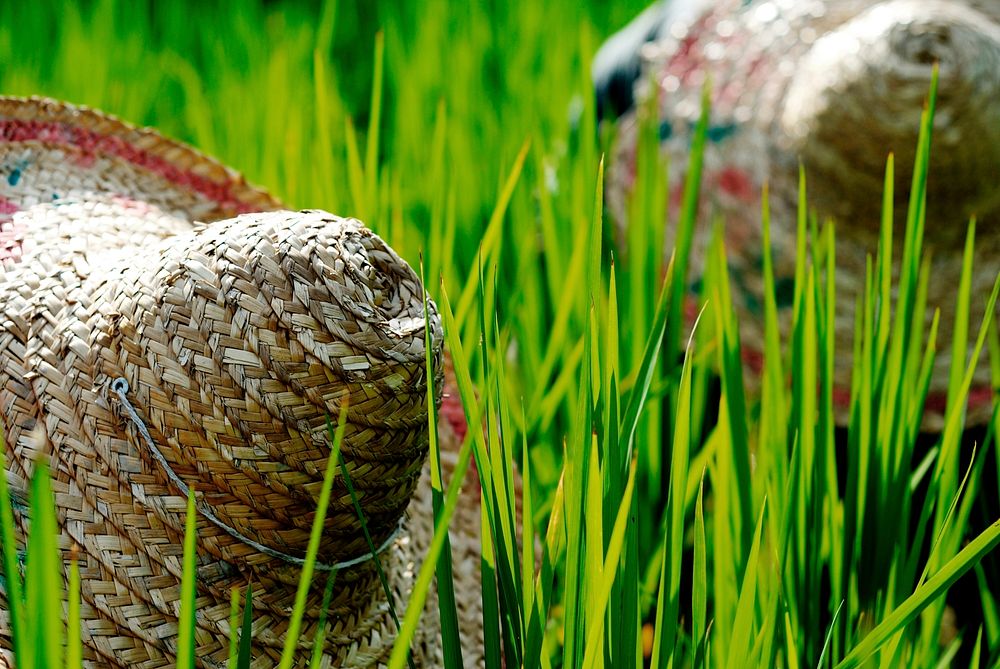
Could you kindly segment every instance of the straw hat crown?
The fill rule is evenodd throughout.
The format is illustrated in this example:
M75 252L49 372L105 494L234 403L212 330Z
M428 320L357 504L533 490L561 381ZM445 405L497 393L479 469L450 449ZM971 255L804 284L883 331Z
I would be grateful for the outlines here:
M394 251L359 222L318 211L292 212L235 173L182 145L104 115L46 100L0 98L0 416L8 445L8 479L19 499L39 458L51 464L64 548L80 547L85 641L89 666L172 667L176 644L185 497L191 487L197 495L199 546L197 657L203 666L223 666L228 653L230 588L254 583L255 666L270 666L279 657L330 450L327 421L347 412L342 456L397 607L404 609L417 560L429 542L433 521L405 513L414 495L425 514L428 405L425 336L429 330L437 403L443 386L442 333L435 306L427 301L417 275ZM395 630L369 544L343 478L337 478L320 545L318 568L339 570L327 630L326 661L331 666L379 666L387 660ZM299 667L309 660L325 578L319 578L308 595ZM441 649L431 620L416 634L415 659L433 664ZM0 604L0 645L10 629ZM25 531L31 519L19 508L17 523Z

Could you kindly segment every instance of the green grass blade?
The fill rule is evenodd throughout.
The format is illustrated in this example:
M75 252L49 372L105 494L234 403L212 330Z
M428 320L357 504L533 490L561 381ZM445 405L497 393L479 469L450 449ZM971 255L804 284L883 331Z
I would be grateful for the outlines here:
M238 634L240 607L240 595L239 588L233 587L230 592L230 610L229 627L230 631L229 646L229 653L227 663L227 669L236 669L239 638Z
M535 546L534 519L534 507L532 495L531 459L526 432L522 432L521 464L522 488L521 506L522 522L521 526L522 558L521 572L523 581L522 588L524 595L523 607L528 611L529 616L534 607L534 593L533 580L535 573ZM527 644L527 621L525 621L525 636ZM524 408L522 402L522 421L525 422L524 415Z
M754 622L754 611L757 594L758 578L758 565L761 537L764 521L766 501L758 518L741 586L734 624L734 633L730 642L726 665L727 669L735 669L741 666L752 651L753 646L752 642Z
M390 587L376 546L367 526L365 515L354 487L346 464L342 457L338 448L336 454L338 458L340 471L350 496L355 512L358 516L362 531L369 548L387 604L389 611L398 631L401 627L400 620L396 611L394 595ZM343 417L337 429L338 435L335 439L342 440L343 426ZM411 657L409 661L411 669L416 669ZM332 426L328 420L328 428L332 433ZM346 408L341 411L342 417L346 412ZM281 668L290 669L290 666Z
M593 603L596 608L590 612L595 622L588 630L582 665L583 669L590 669L597 660L601 638L603 634L604 612L607 606L613 582L617 571L614 567L619 561L625 538L630 507L633 501L636 467L633 461L622 502L610 537L608 550L604 562L601 578L595 585L598 589Z
M953 665L953 661L958 651L961 644L961 639L955 639L945 648L945 652L941 656L935 666L935 669L950 669Z
M662 348L662 343L670 310L671 291L673 271L673 261L668 267L667 274L662 286L653 321L653 326L647 338L635 385L631 391L622 422L619 439L620 443L626 444L626 458L630 458L637 426L642 409L646 402L650 386Z
M708 595L707 556L707 544L704 507L704 480L705 476L703 471L699 485L695 511L692 600L692 642L698 646L705 642L708 627L707 612Z
M976 641L971 654L969 668L972 669L979 669L981 662L980 658L982 649L983 630L981 627L977 633Z
M894 176L895 177L894 155L890 153L887 159L883 191L883 203L878 254L878 279L876 283L878 287L879 303L877 342L877 351L883 351L887 350L891 321L892 253L893 245Z
M816 665L817 669L822 669L824 665L824 661L830 649L832 639L836 623L843 608L844 602L842 601L838 607L834 615L833 620L829 626L825 640L818 660Z
M987 641L987 647L993 648L1000 637L1000 608L998 608L994 593L984 571L981 564L977 564L975 570L979 593L983 608L984 627Z
M658 585L656 603L656 614L653 624L654 632L650 662L650 666L656 669L667 666L668 661L673 659L673 646L665 648L664 637L666 625L664 621L668 620L667 609L668 568L669 560L667 547L665 545L660 552L658 576ZM668 538L664 532L664 543ZM675 621L671 620L669 624L673 625Z
M484 656L486 669L500 669L503 665L501 646L501 630L502 626L496 563L493 547L494 541L485 500L485 492L480 490L481 539L481 558L480 562L481 582L481 593L483 605L484 645Z
M308 593L311 586L321 539L338 463L341 462L340 451L346 427L346 420L348 409L345 403L339 413L337 426L335 431L328 415L326 420L330 441L330 453L327 463L304 561L283 648L279 669L290 669L295 662L300 639L300 631Z
M328 79L325 60L329 51L329 44L323 45L319 43L313 52L313 84L316 109L315 114L316 138L319 148L317 159L316 169L326 188L333 188L334 162L331 134L331 115L330 104L332 96L328 89ZM328 0L324 5L324 14L335 5L335 0ZM332 25L332 15L329 19Z
M664 666L672 661L677 640L681 579L681 557L683 553L685 530L686 494L692 437L691 431L692 344L697 328L697 320L692 335L688 342L678 390L667 501L664 565L661 575L661 595L665 592L666 596L658 598L657 611L657 623L654 633L654 653L654 666ZM662 579L666 579L665 589Z
M329 607L335 583L337 571L333 569L329 571L324 591L322 605L317 623L317 629L313 644L313 652L309 667L312 669L320 669L323 661L326 633L326 624Z
M561 476L556 488L542 552L542 559L535 581L534 605L528 620L525 650L525 666L534 666L543 661L542 651L544 636L543 621L547 620L556 578L556 568L564 556L566 535L564 520L564 481Z
M248 583L242 613L242 621L240 629L239 643L235 667L237 669L249 669L252 661L252 633L253 611L252 603L253 597L252 583Z
M436 522L434 536L429 549L415 581L400 630L388 663L388 669L402 669L407 660L409 647L416 631L436 569L437 562L443 549L448 526L457 506L459 493L471 459L472 451L473 435L478 430L469 430L459 452L458 460L449 483L444 506L441 516ZM469 424L478 425L481 418L475 415L476 421Z
M751 477L750 454L740 337L737 317L734 311L729 282L729 274L721 226L716 226L709 252L716 276L713 305L717 324L720 331L719 363L722 386L722 394L725 399L727 427L729 433L727 458L732 468L734 478L731 483L736 495L737 526L739 531L738 568L742 568L742 556L748 554L753 522L753 483Z
M28 632L21 573L19 566L19 559L15 537L13 509L7 476L6 454L7 448L6 437L0 429L0 465L4 473L0 477L0 536L2 540L4 575L4 585L9 609L12 644L15 656L29 668L33 666L33 657L29 647L25 642Z
M82 669L83 665L82 654L82 642L81 635L82 629L80 609L81 605L81 588L79 564L76 559L73 559L70 566L67 613L67 632L66 665L67 669Z
M837 666L837 669L851 669L859 666L874 653L899 630L913 621L921 611L943 594L947 589L1000 543L1000 521L997 521L972 540L954 557L889 614L858 644L853 648Z
M459 635L457 607L454 589L450 538L446 535L436 574L441 635L444 655L444 665L446 669L456 669L463 666L462 653ZM439 520L444 508L444 492L441 475L440 454L440 446L438 438L438 423L432 340L431 327L425 327L425 363L427 392L429 451L432 491L432 506L435 522ZM425 324L430 324L429 297L425 291L423 301L423 314ZM423 268L423 261L421 257L420 269L422 286L426 285Z
M186 513L180 614L178 622L177 655L177 669L194 669L196 648L195 633L196 618L197 546L195 501L195 490L193 484L189 489Z
M28 541L25 570L26 611L34 665L39 668L58 667L63 666L65 632L63 626L62 592L63 578L61 555L57 541L58 531L49 470L45 463L39 462L35 465L31 485L31 529Z

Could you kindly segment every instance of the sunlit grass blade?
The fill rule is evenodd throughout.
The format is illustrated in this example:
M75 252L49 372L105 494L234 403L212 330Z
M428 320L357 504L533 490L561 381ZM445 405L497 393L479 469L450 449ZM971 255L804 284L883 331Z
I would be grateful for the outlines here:
M594 622L587 635L582 664L583 669L592 667L600 652L599 646L603 632L604 612L607 606L614 578L617 570L613 568L618 562L624 542L629 512L633 499L633 492L635 484L635 464L633 461L621 505L609 541L608 548L599 582L592 584L597 590L593 602L595 608L591 612Z
M663 282L653 321L652 329L648 334L635 384L630 394L622 420L619 438L619 442L626 445L626 457L630 457L641 411L646 402L654 371L662 349L662 343L669 315L673 280L673 260L668 266L666 277Z
M446 535L436 574L439 610L445 669L454 669L463 666L452 567L450 538ZM427 392L429 452L432 492L432 506L435 522L439 521L444 505L444 491L442 481L435 380L434 375L433 346L428 302L429 298L425 290L423 301L423 313L425 325L425 363ZM420 267L421 277L421 285L426 286L422 258Z
M758 563L761 538L766 508L766 503L761 508L754 533L740 591L734 624L734 633L730 642L726 664L727 669L734 669L743 665L744 661L752 651L753 645L751 641L753 637L755 606L758 584Z
M322 605L317 623L317 628L313 643L313 651L311 660L309 665L310 669L320 669L323 661L324 650L326 638L326 625L329 607L336 579L337 571L333 568L328 574L323 596Z
M227 663L227 669L236 669L239 638L238 631L239 625L240 603L240 593L239 588L233 587L230 591L230 608L229 627L230 631L229 642L229 653Z
M4 576L4 585L10 619L10 635L15 656L29 668L33 666L33 656L31 652L30 645L26 643L28 631L23 591L23 585L15 536L15 529L12 501L7 478L7 450L6 437L0 428L0 466L3 470L0 480L0 538L2 545Z
M976 640L970 658L969 669L978 669L981 665L981 659L980 659L982 648L983 634L983 630L981 627L977 633Z
M700 480L695 510L692 599L692 642L696 648L696 655L701 654L701 650L706 641L708 626L707 614L708 594L708 580L707 541L705 523L704 500L704 472Z
M196 618L197 544L195 500L195 488L191 485L188 495L185 528L180 614L178 622L177 655L177 669L194 669L196 648L195 633Z
M340 451L345 431L348 408L344 403L339 413L337 425L335 431L328 415L326 420L330 443L330 453L325 470L323 483L317 503L313 523L290 619L279 665L280 669L291 669L295 661L300 639L300 632L308 594L311 587L321 539L338 463L341 462ZM392 598L390 593L389 602L391 607Z
M719 363L723 397L725 401L728 438L727 461L732 468L733 478L730 485L735 495L735 506L738 516L732 520L736 523L739 542L737 549L737 569L743 569L743 556L748 555L753 521L753 484L751 477L749 438L747 431L746 399L743 378L743 367L738 320L734 310L730 291L729 274L721 225L717 225L714 230L709 252L710 257L708 261L713 267L715 278L712 305L720 338Z
M565 548L566 533L564 523L563 491L564 491L563 479L561 477L554 493L553 504L543 546L541 562L535 581L534 607L532 607L528 621L525 648L525 666L533 666L536 662L540 662L545 631L543 625L548 616L551 605L557 566L561 563Z
M79 564L77 560L73 559L70 565L67 610L67 623L66 669L82 669L83 665L82 654L83 649L81 635L82 628L80 611L81 603L81 588Z
M339 444L342 442L344 427L347 423L343 417L347 411L346 406L341 412L342 417L338 423L337 433L333 438L338 445L335 455L339 461L339 468L366 541L385 597L390 615L398 631L401 627L400 620L396 611L395 598L385 573L377 547L368 529L365 515L356 491L353 485L346 463L340 454ZM328 418L328 429L331 433L334 429ZM411 669L416 669L411 657L409 661ZM281 669L290 669L285 666Z
M681 558L683 554L685 531L686 494L692 437L691 431L692 343L694 336L693 332L687 346L678 390L672 448L672 453L665 519L664 556L660 587L657 603L657 617L654 632L654 644L651 662L654 667L667 666L672 663L678 638L681 578ZM696 320L694 332L698 332Z
M494 542L490 521L484 500L485 492L480 489L481 535L480 540L481 554L480 564L481 584L481 592L483 608L484 644L484 656L486 669L500 669L503 665L501 646L501 632L502 626L499 589L496 562L493 548Z
M824 662L830 649L832 639L837 620L843 608L844 601L840 603L834 615L833 620L829 626L827 634L818 660L816 665L817 669L822 669L824 666Z
M1000 543L1000 521L997 521L966 545L958 554L943 565L939 571L932 576L891 612L854 647L837 666L837 669L849 669L859 666L882 646L897 631L914 620L923 609L939 597L959 578L969 570Z
M799 669L799 659L800 652L796 645L796 635L792 628L792 623L790 617L786 611L785 622L785 638L787 646L785 656L787 659L789 669Z
M472 436L477 430L470 430L461 446L456 464L449 483L441 516L435 523L434 536L414 583L401 627L388 664L388 669L402 669L407 660L409 647L414 637L432 582L440 554L443 549L445 535L459 501L459 495L472 455ZM479 424L481 416L473 416L477 421L469 424Z

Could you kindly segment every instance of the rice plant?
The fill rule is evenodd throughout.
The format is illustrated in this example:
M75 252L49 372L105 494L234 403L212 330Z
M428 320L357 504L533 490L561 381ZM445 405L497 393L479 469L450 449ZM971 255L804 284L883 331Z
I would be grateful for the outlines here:
M676 249L663 255L667 172L651 115L642 130L627 232L616 240L603 203L606 139L596 125L587 64L601 38L642 5L560 2L461 6L447 2L154 4L99 0L86 3L0 4L0 91L15 94L46 94L98 107L163 130L219 156L298 207L321 207L362 218L425 275L425 287L440 309L467 419L471 426L450 482L437 477L438 444L430 440L436 534L399 625L391 667L403 667L425 600L436 587L448 667L461 667L447 527L457 505L459 485L474 462L483 499L482 576L487 667L769 667L946 666L961 648L973 667L1000 661L1000 617L984 559L1000 542L1000 520L975 535L970 517L975 496L998 494L983 486L985 454L998 448L992 423L971 459L963 444L965 403L978 354L988 355L1000 379L1000 344L993 321L997 287L985 313L969 313L969 281L957 286L956 342L937 341L938 314L929 314L922 296L930 279L923 242L925 189L936 91L925 109L903 239L894 239L894 161L888 155L879 249L867 266L851 351L837 351L833 335L836 226L810 216L807 173L802 176L791 327L779 328L772 257L765 241L763 269L765 344L760 394L747 394L721 220L708 252L695 321L685 317L691 232L700 220L698 168L707 127L707 104L694 138ZM0 525L13 654L20 668L81 666L78 572L63 581L46 469L39 465L30 491L11 491L0 476ZM943 347L954 348L945 429L927 452L917 442L932 360ZM961 577L977 579L983 626L941 641L946 592ZM179 664L194 666L193 507L189 506ZM232 593L230 667L249 667L250 590ZM833 356L853 354L849 426L838 433L833 414ZM297 604L314 578L323 578L328 598L337 576L313 573L318 535L314 529ZM32 521L28 546L15 545L12 506L23 502ZM323 490L329 496L343 422L329 433L332 451ZM968 227L963 277L971 273L976 226ZM760 213L767 240L770 222L766 205ZM963 355L971 335L977 355Z

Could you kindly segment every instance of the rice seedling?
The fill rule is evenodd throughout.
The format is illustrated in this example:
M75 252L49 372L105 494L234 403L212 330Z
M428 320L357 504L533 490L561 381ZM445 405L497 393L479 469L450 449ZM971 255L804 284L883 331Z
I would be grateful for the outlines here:
M988 454L998 451L993 427L971 455L964 443L965 405L977 359L986 354L1000 379L994 290L985 313L969 312L976 224L969 224L952 341L938 341L939 314L928 312L925 194L937 90L929 91L901 240L894 222L895 161L888 155L878 248L860 282L852 351L837 350L833 334L837 229L809 212L808 173L801 178L790 327L780 327L767 200L763 210L764 351L759 393L748 393L726 249L719 220L696 296L689 277L692 229L700 224L699 174L709 115L707 103L694 137L673 253L663 254L668 197L654 109L642 117L629 228L617 237L604 204L604 154L613 138L596 126L587 65L600 38L642 3L574 3L458 6L448 2L346 3L153 4L100 0L80 4L8 3L1 7L0 42L2 92L54 95L149 123L218 155L276 191L292 206L321 207L362 218L422 272L440 312L464 410L469 429L449 480L442 475L435 414L431 411L429 453L435 535L405 609L398 611L398 638L389 666L404 668L420 614L440 617L447 667L463 666L448 527L473 462L482 501L481 569L486 667L772 667L944 666L964 651L973 667L1000 661L995 569L985 562L1000 541L1000 520L979 529L971 520L976 496L997 494L983 485ZM70 570L65 594L46 469L38 466L29 495L0 478L0 519L9 637L18 668L81 666L78 574ZM921 417L936 353L952 349L945 429L928 451L919 446ZM337 577L314 572L316 551L343 430L343 414L329 436L332 450L287 647L301 635L295 621L313 579L323 579L328 603ZM942 641L947 591L961 578L975 578L983 624ZM194 516L189 507L179 665L195 666ZM249 667L253 588L232 595L230 667ZM853 356L848 427L836 429L832 364L841 355ZM28 546L17 546L14 529L22 515L31 519ZM697 322L685 316L688 299L697 302ZM436 588L438 606L424 609Z

